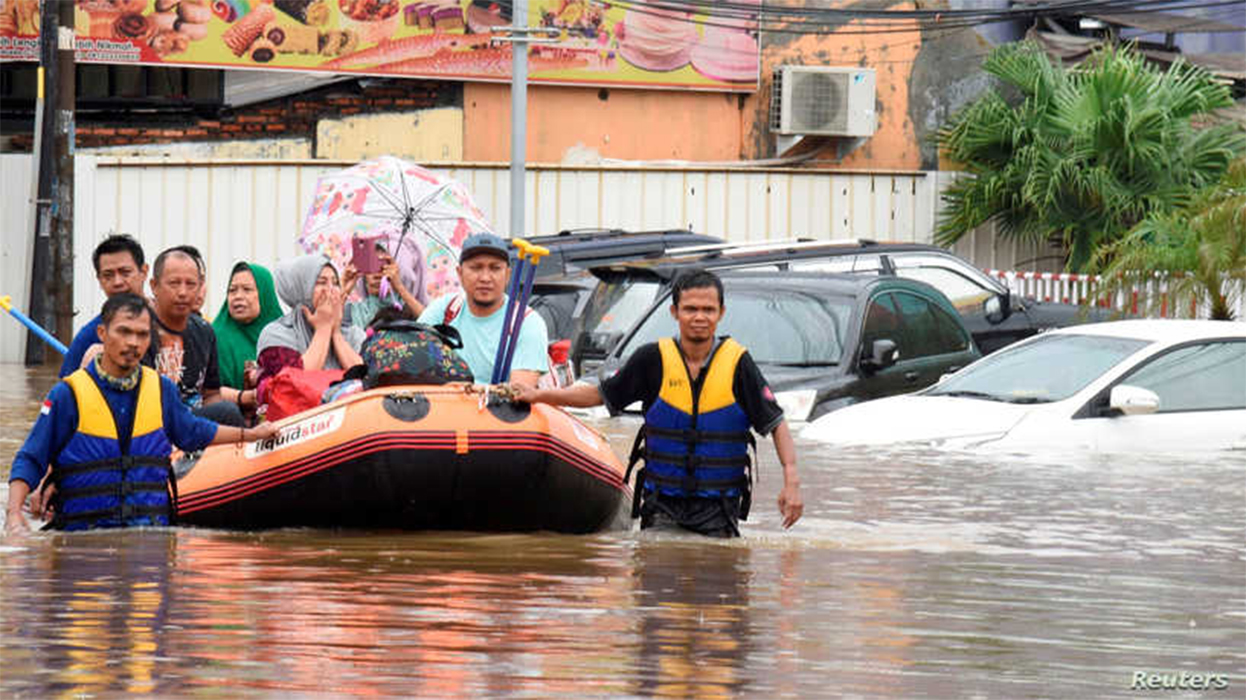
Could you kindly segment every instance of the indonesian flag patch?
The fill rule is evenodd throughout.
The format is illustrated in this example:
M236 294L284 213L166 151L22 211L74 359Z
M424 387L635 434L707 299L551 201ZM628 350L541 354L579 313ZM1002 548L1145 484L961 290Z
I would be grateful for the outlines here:
M42 404L40 411L40 415L49 415L52 407L52 403L49 399L45 399L45 400Z

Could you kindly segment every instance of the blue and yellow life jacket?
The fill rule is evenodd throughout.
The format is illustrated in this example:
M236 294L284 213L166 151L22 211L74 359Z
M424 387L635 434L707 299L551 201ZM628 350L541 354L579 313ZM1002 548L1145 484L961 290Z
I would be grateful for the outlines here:
M54 527L67 530L170 524L173 507L169 492L171 477L170 458L171 446L164 430L160 378L155 370L142 366L129 447L123 454L115 418L107 401L91 375L83 368L64 379L74 393L79 418L77 429L53 465L53 476L57 488Z
M645 423L633 455L633 462L642 455L646 464L636 479L644 494L657 493L670 496L710 498L748 496L750 461L748 451L753 442L749 419L734 395L733 385L737 363L746 350L731 338L724 339L713 352L703 371L705 375L699 393L694 395L692 381L676 341L670 337L658 341L663 367L660 394L645 414ZM633 513L637 513L641 493L637 493Z

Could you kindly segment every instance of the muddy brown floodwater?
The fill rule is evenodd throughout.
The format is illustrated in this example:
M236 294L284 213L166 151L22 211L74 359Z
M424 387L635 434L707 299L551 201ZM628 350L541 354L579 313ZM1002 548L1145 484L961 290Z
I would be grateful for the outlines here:
M763 442L754 513L735 542L636 531L591 536L302 530L238 533L191 529L49 534L0 541L0 695L21 697L150 695L230 698L364 695L416 697L583 697L1138 698L1138 682L1186 686L1163 697L1246 696L1246 455L976 455L927 451L843 451L798 441L806 515L791 531L782 531L775 503L781 479L772 444ZM53 378L48 373L0 365L0 459L6 472ZM626 455L636 419L593 419Z

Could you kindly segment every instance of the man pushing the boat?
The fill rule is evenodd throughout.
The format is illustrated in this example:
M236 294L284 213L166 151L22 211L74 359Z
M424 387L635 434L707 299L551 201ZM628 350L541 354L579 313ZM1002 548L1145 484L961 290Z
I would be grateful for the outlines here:
M52 523L54 528L69 530L116 527L169 525L176 506L170 494L172 475L170 457L173 445L187 451L198 451L210 444L268 439L279 431L270 422L251 428L228 427L194 416L182 402L176 384L139 363L152 340L153 316L143 298L125 292L108 298L103 307L97 332L104 349L91 363L69 375L51 390L30 433L11 466L5 530L11 534L29 529L21 509L33 486L40 482L49 464L53 466L55 514Z
M754 442L749 428L772 437L783 468L784 483L777 502L786 529L799 519L803 510L793 441L781 408L746 349L730 337L716 338L716 329L725 311L722 282L712 272L699 270L683 274L674 281L670 311L679 326L679 336L638 347L620 371L595 386L582 382L560 390L514 386L517 401L581 407L605 404L614 416L635 401L643 402L645 421L633 450L629 471L642 459L646 462L637 476L632 517L641 517L641 529L667 524L715 537L738 537L738 520L748 518L751 482L749 448Z

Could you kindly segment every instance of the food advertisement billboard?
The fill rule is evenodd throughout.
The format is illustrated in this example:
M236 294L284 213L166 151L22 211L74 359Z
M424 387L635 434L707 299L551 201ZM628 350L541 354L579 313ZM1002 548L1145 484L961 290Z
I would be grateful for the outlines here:
M76 57L79 62L284 70L505 82L510 80L512 43L496 40L512 23L510 5L481 0L75 0ZM660 8L639 2L614 3L585 0L530 0L528 26L551 29L556 39L529 47L529 79L535 83L696 89L745 92L757 90L759 69L756 17L732 2L730 13L707 15L700 5L688 5L688 12ZM0 60L38 60L39 0L0 0Z

